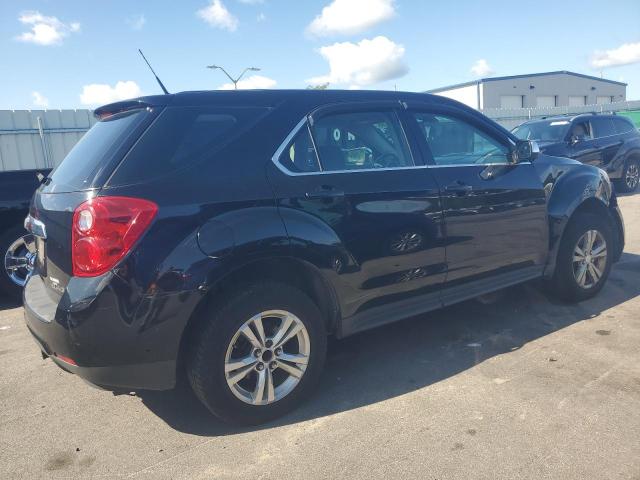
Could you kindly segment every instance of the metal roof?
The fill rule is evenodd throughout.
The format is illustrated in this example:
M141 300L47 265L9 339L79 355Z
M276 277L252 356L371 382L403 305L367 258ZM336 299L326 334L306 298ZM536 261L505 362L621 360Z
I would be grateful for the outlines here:
M610 83L623 86L627 86L626 83L598 77L563 70L561 71L557 71L537 73L497 77L490 77L462 83L441 87L435 89L427 90L423 93L436 93L461 87L470 86L493 81L507 80L525 78L532 78L542 76L557 75L561 74L583 78L589 79L602 82Z

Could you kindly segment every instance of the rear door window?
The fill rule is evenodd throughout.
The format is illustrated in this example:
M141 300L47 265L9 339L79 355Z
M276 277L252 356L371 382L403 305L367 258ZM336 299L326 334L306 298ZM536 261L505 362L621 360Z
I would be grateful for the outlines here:
M609 136L614 135L617 133L615 128L611 119L607 117L596 117L591 120L594 132L594 138L600 138Z
M71 150L60 165L50 175L51 180L42 192L48 193L67 192L85 190L93 187L94 180L102 171L110 166L118 153L118 147L122 146L126 141L144 121L150 114L145 108L125 112L111 116L96 123Z
M299 131L282 153L279 159L280 164L290 171L295 173L316 172L320 170L319 167L317 157L307 125L305 124Z
M634 128L630 121L627 120L622 118L614 118L612 120L616 129L617 134L627 133L633 130Z
M323 171L340 171L383 168L400 168L413 166L414 162L403 130L395 111L369 111L365 112L340 113L325 115L315 122L313 129L314 138Z
M255 123L267 110L263 108L174 107L167 107L139 140L120 165L109 182L110 186L131 184L168 174L198 161L206 160L238 136L241 132Z

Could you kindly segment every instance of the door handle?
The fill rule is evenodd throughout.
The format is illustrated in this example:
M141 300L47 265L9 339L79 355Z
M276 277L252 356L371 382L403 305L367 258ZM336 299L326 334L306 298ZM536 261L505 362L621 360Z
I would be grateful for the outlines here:
M465 196L473 191L473 187L463 182L458 180L449 185L445 187L445 191L448 192L454 193L459 196Z
M312 192L306 192L305 197L310 199L315 198L329 198L342 197L345 195L344 191L340 190L333 186L329 185L322 185Z

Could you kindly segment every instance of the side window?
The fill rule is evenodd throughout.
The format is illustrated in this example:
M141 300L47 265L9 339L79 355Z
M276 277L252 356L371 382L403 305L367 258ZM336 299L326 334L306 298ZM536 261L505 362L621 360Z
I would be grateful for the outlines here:
M617 134L627 133L633 130L634 129L633 125L629 121L622 118L613 118L612 120L616 129Z
M591 126L588 121L578 121L573 123L571 127L570 134L570 138L576 137L576 138L584 140L590 140L594 138Z
M606 117L595 117L592 121L593 128L594 132L593 131L594 138L604 137L613 135L617 134L615 128L611 119Z
M328 115L317 120L313 128L313 133L321 164L324 171L335 171L382 168L400 168L413 166L414 162L398 117L394 111L385 112L362 112L344 113Z
M510 151L509 147L501 143L464 121L456 118L438 114L416 113L415 118L431 152L436 165L452 165L510 163Z
M299 131L282 153L279 159L280 164L289 170L296 173L309 172L315 172L319 171L319 167L316 154L306 123Z

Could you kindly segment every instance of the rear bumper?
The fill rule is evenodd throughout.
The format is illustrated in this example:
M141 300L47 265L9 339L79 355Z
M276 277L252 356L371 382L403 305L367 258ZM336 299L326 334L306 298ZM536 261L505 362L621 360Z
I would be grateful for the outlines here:
M27 320L28 328L44 356L49 357L57 366L70 373L78 376L90 383L101 388L110 389L121 389L125 388L151 390L165 390L173 388L175 384L175 375L176 363L172 361L155 362L151 363L110 366L87 367L71 364L59 357L57 352L53 350L51 346L37 336L29 326L29 321ZM25 308L25 316L28 315Z
M180 307L173 304L180 299L172 295L144 299L140 304L150 304L146 308L142 305L129 309L115 292L119 288L109 284L90 302L80 307L73 304L60 308L68 299L68 293L59 298L46 288L42 279L36 275L29 278L23 293L25 322L31 334L45 356L49 357L61 368L103 388L165 390L175 387L177 361L181 334L187 319L179 315Z

